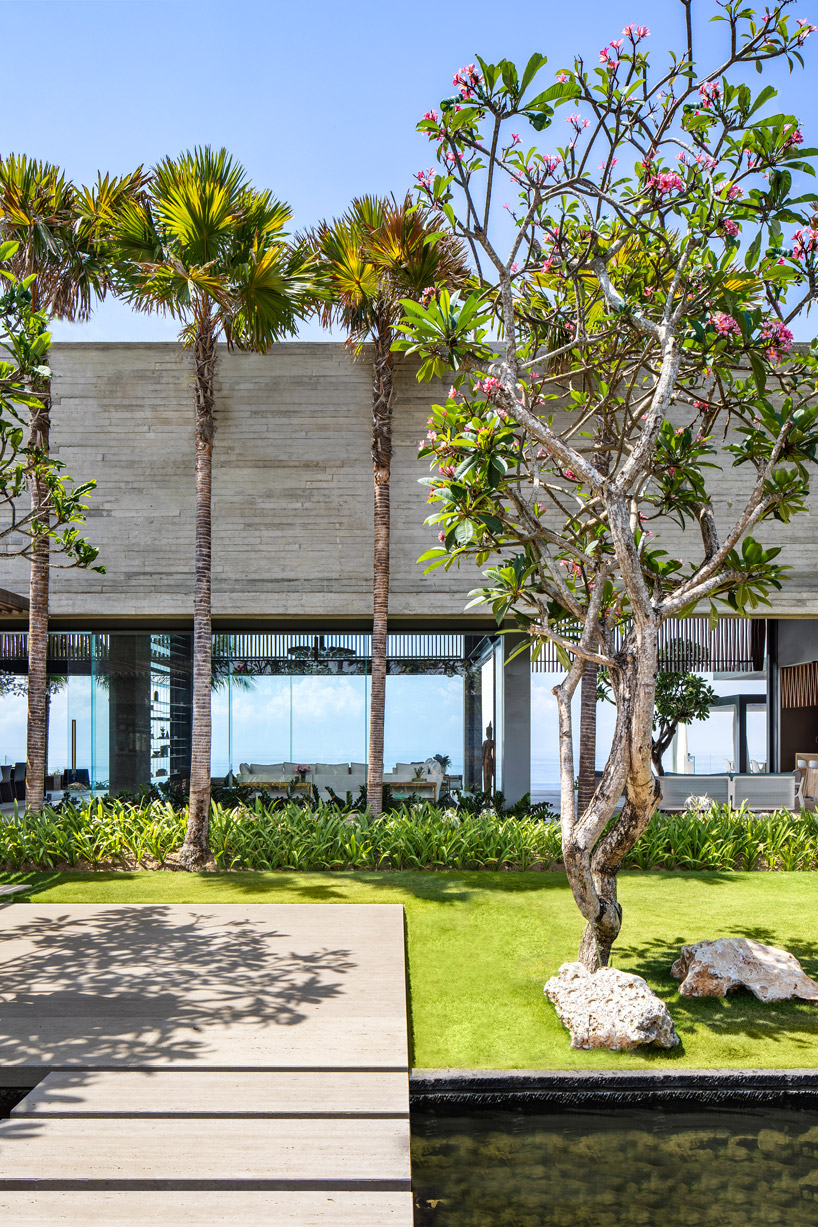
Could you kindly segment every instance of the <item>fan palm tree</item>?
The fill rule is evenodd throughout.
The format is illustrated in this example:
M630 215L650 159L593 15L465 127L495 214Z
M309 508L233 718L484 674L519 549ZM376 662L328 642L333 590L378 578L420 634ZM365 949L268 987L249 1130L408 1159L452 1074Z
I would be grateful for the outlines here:
M209 859L208 828L210 801L211 718L211 489L217 343L222 338L228 346L262 352L291 332L312 307L311 259L303 245L288 243L284 228L291 216L290 207L250 185L243 168L223 150L203 147L160 162L152 172L139 199L130 198L102 218L101 229L117 292L138 311L166 313L181 322L180 340L193 354L195 414L195 561L193 719L189 822L178 860L185 868L198 869Z
M375 815L382 811L383 755L389 580L390 516L390 483L394 389L392 348L403 313L401 299L421 297L425 289L442 284L453 286L468 277L462 245L449 235L441 235L433 215L413 206L410 196L405 199L366 197L355 199L342 218L320 223L308 236L320 262L324 296L317 311L325 327L337 322L347 334L347 344L358 356L367 341L373 345L372 455L374 482L373 623L371 658L371 698L367 790L368 805Z
M20 155L0 159L0 238L18 243L7 264L18 280L31 278L32 309L62 320L81 321L89 317L95 300L104 296L107 286L105 271L96 254L87 222L79 207L82 195L58 167ZM29 530L32 534L29 605L26 806L38 812L43 806L48 736L48 695L47 658L50 568L49 487L36 465L28 484L34 518ZM43 373L33 379L30 390L37 395L30 412L27 446L33 455L49 455L52 403L46 353L41 355ZM111 200L138 187L140 174L123 178L100 180L96 196Z

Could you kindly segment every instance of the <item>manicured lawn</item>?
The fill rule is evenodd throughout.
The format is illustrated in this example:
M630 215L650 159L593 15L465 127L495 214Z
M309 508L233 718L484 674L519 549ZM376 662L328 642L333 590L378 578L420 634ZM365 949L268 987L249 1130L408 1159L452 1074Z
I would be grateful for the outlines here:
M762 1005L744 993L725 1000L688 1001L680 997L668 972L681 944L711 937L744 935L791 949L811 976L818 976L818 916L815 875L808 873L629 872L620 876L625 922L613 963L642 975L667 1002L683 1043L674 1053L575 1052L542 991L544 982L562 962L574 957L582 926L562 873L240 873L195 875L143 872L129 874L80 873L3 875L3 880L36 883L32 902L253 903L402 903L406 909L414 1066L421 1067L581 1069L667 1067L818 1067L818 1007L805 1004Z

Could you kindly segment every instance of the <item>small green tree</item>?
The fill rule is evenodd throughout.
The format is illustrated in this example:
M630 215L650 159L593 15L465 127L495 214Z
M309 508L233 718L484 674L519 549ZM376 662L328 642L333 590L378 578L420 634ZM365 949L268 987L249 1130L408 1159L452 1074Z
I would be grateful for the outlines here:
M193 620L193 724L188 828L178 861L190 870L201 868L210 858L208 835L210 801L212 648L211 643L211 583L212 456L215 432L215 378L218 342L223 339L229 346L263 353L276 341L292 333L312 307L313 281L309 256L303 245L289 243L284 229L291 216L290 207L250 185L243 168L223 149L204 147L158 163L138 196L99 210L96 231L103 257L109 264L117 293L138 310L164 312L181 322L180 341L193 354L195 425L195 582Z
M440 544L426 556L431 566L452 566L469 556L486 570L474 598L526 632L535 654L543 640L554 642L568 672L555 692L558 701L563 855L572 893L587 923L578 956L590 970L606 963L622 922L616 882L620 865L648 824L662 792L651 765L661 625L701 607L746 616L786 579L777 546L762 545L752 535L762 521L787 522L804 507L818 444L818 354L797 352L789 325L808 308L818 286L818 234L792 185L795 173L814 174L814 150L805 149L797 117L770 109L776 89L745 84L746 70L777 59L797 64L813 26L790 20L788 0L761 14L728 0L713 17L727 26L723 57L704 67L698 63L689 20L683 49L654 74L646 48L647 27L631 25L605 46L593 68L579 57L542 89L534 84L547 61L535 54L520 73L510 62L471 64L454 75L458 91L418 125L435 141L441 168L418 173L419 199L478 254L476 291L463 301L443 290L426 306L407 301L404 348L423 356L422 376L455 372L455 389L434 411L426 448L435 472L429 480ZM585 810L575 813L571 701L588 660L608 670L617 710L612 745L600 782ZM725 455L748 472L745 498L728 517L710 477ZM685 533L685 558L670 553L672 521ZM557 130L555 109L565 103L573 109ZM713 441L728 430L721 456ZM786 246L782 227L795 228Z

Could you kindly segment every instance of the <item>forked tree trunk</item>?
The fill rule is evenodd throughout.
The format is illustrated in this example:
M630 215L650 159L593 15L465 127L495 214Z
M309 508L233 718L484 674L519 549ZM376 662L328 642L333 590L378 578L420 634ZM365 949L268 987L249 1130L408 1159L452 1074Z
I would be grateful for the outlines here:
M580 684L580 736L577 797L577 813L581 815L590 803L595 789L595 762L597 711L597 684L598 666L593 662L588 661L585 665Z
M658 649L658 625L635 627L619 656L620 667L611 679L618 711L611 749L600 786L584 816L581 811L572 829L563 821L563 858L574 899L586 921L577 959L591 971L608 964L611 950L621 928L622 912L617 897L617 876L623 861L648 825L658 799L658 785L651 769L652 724ZM570 696L557 691L560 713L561 752L564 772L569 770L570 731ZM626 801L620 814L610 821L624 784Z
M184 842L178 854L179 864L190 870L201 869L210 859L209 828L211 753L211 679L212 665L211 588L212 452L214 432L214 380L216 349L212 331L198 336L194 345L196 411L195 436L196 458L195 583L194 605L193 656L192 741L188 823Z
M50 558L49 537L44 533L35 537L30 567L27 722L27 756L25 802L28 809L40 812L44 802L49 709L47 672ZM50 394L46 392L41 406L31 409L28 446L47 454L49 445L50 411ZM42 479L35 474L29 481L30 498L39 522L46 526L49 518L48 490Z
M390 484L392 441L393 360L390 346L391 338L385 329L377 339L374 369L372 440L374 487L373 610L371 661L370 724L367 784L367 801L370 812L379 816L383 807L383 759L387 657L388 611L390 572Z

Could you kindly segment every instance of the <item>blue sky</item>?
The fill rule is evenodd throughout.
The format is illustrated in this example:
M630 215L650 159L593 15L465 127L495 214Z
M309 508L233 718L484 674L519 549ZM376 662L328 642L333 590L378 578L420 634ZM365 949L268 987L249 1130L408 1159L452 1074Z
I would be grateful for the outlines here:
M244 164L252 179L291 203L298 229L343 210L355 194L406 190L416 169L430 164L428 141L414 130L418 117L450 93L452 72L475 57L524 61L535 50L546 53L555 72L579 51L595 63L599 49L628 22L649 23L653 50L682 49L683 10L679 0L585 0L581 5L529 0L505 4L482 1L418 6L376 5L355 0L302 0L301 4L237 0L0 0L4 50L5 121L1 152L22 152L59 163L78 182L90 181L99 169L120 173L199 143L224 144ZM174 339L174 323L155 317L136 317L120 304L108 303L85 327L54 326L55 339L89 340ZM799 74L790 79L778 70L770 79L782 84L782 103L803 114L806 99L814 111L813 78ZM716 0L695 0L698 26L707 40L717 40L723 27L706 25ZM797 13L818 22L818 0L802 0ZM308 340L322 335L316 325L307 325L300 334Z

